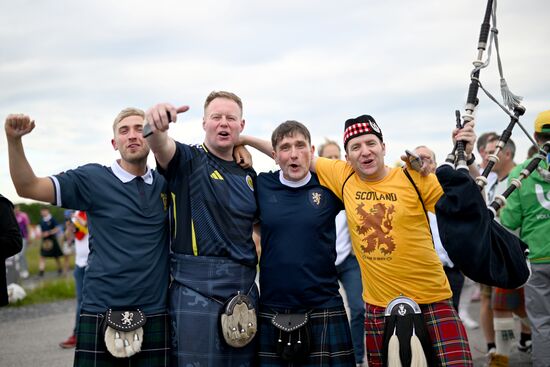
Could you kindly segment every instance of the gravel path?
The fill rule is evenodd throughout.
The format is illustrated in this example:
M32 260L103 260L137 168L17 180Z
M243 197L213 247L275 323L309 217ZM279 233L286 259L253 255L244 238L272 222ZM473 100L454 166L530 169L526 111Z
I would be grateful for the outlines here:
M69 336L73 328L75 307L74 300L68 300L51 303L21 307L0 307L0 367L33 367L37 366L54 367L68 367L73 365L74 349L66 350L62 349L57 345ZM480 329L467 329L475 366L482 366L486 363L483 355L484 347L484 340ZM517 367L526 367L531 366L529 355L515 351L511 356L510 365ZM471 305L470 314L476 318L479 314L479 301Z
M23 307L6 307L0 308L0 322L3 326L7 322L14 322L18 320L29 320L43 317L47 315L52 316L61 314L65 315L75 313L75 300L73 299L66 300L57 302L41 304L37 304Z
M71 334L74 321L75 309L74 300L67 300L58 302L21 307L0 307L0 363L2 367L37 367L41 366L52 367L68 367L73 365L74 349L64 350L57 345Z

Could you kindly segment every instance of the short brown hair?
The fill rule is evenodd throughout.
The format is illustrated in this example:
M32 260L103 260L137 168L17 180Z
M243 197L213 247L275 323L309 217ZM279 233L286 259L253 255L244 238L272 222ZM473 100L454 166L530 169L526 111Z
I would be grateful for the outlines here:
M145 118L145 114L143 110L136 108L132 107L128 107L119 112L119 113L116 117L113 123L113 133L116 133L116 126L125 118L131 116L139 116L143 118Z
M271 139L272 146L274 150L279 142L286 137L291 137L297 133L302 134L306 138L307 142L311 145L311 138L310 133L306 126L301 123L293 120L289 120L282 123L273 131Z
M513 160L514 156L515 158L516 146L512 138L511 139L510 137L502 149L501 147L501 151L508 151L511 153L511 157ZM492 138L487 140L486 145L493 142L497 142L497 144L500 139L501 141L501 136L496 135L496 138Z
M546 133L542 132L543 133L537 132L534 133L535 141L536 139L537 143L542 144L548 141L550 141L550 133Z
M478 152L481 152L481 149L484 149L487 143L491 142L495 140L498 140L499 138L498 134L495 132L487 132L480 135L477 140L476 147Z
M239 107L241 111L241 116L243 112L243 109L242 100L235 94L231 92L223 91L212 91L207 97L204 104L204 110L206 111L207 108L212 101L217 98L223 98L231 100L235 102Z

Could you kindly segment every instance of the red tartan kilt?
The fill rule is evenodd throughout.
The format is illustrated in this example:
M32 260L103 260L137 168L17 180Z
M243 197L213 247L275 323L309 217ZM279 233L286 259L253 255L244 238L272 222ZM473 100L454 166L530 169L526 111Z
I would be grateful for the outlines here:
M522 287L518 289L506 289L494 287L492 293L492 307L494 310L524 312L525 314L525 307L524 288Z
M461 366L473 366L473 364L466 331L455 310L452 305L451 299L427 305L420 305L426 324L434 350L434 354L439 361L439 365L444 366L450 365ZM366 304L366 317L365 322L366 344L368 363L369 367L376 367L383 366L382 350L383 346L384 318L384 314L385 308L368 304Z

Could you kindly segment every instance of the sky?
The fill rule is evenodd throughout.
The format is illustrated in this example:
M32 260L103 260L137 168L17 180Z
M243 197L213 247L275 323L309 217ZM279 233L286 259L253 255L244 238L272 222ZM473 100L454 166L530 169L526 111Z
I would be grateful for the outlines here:
M287 0L272 2L244 0L219 1L123 0L116 1L20 0L0 2L0 114L2 121L11 113L26 113L36 121L36 129L23 140L29 162L38 176L46 176L92 162L110 165L118 156L111 146L112 122L119 111L128 106L146 109L162 101L192 107L168 130L171 136L184 143L201 143L205 135L201 125L204 99L213 90L229 90L239 95L244 102L245 134L268 138L278 124L286 120L298 120L310 128L314 145L322 144L325 137L342 142L344 120L364 114L371 114L381 127L386 145L386 163L393 166L405 149L426 145L435 151L439 162L452 150L451 133L455 125L454 110L463 111L486 2L477 0L445 1L428 0L358 1L341 0L334 2ZM510 89L524 98L525 115L520 120L532 136L534 118L541 111L550 109L550 74L548 70L550 29L547 20L550 4L547 0L498 1L497 22L503 70ZM502 131L511 119L480 91L476 119L476 132ZM9 175L6 137L0 139L0 193L15 202L25 201L17 196ZM499 77L494 50L489 67L481 71L480 81L500 100ZM517 127L512 137L517 145L516 162L522 162L531 143ZM268 157L253 151L254 166L258 172L273 169L274 165Z

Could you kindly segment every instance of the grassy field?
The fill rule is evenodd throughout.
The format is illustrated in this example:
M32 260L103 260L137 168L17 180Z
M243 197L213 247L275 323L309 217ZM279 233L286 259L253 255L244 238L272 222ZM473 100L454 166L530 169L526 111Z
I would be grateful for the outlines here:
M57 276L57 273L53 279L47 275L42 279L38 277L39 272L38 268L40 245L40 240L35 240L30 242L26 252L26 257L31 280L34 286L28 289L24 286L27 295L23 300L9 306L17 307L40 303L54 302L59 300L75 298L76 291L74 279L72 275L72 270L74 267L74 255L68 256L69 270L64 276ZM58 269L56 262L53 258L46 258L46 273L56 273ZM60 258L63 267L65 259Z
M40 254L40 240L35 239L30 241L26 251L26 257L30 275L38 275L39 271L38 266ZM54 258L46 258L46 272L57 271L58 268ZM68 257L69 267L69 271L74 268L74 254ZM65 259L62 257L60 260L63 266Z
M59 300L75 298L76 292L74 278L70 277L63 277L63 278L43 280L34 288L30 290L26 290L27 295L24 299L14 304L10 304L10 307L17 307L30 305L40 303L45 303L59 301Z

